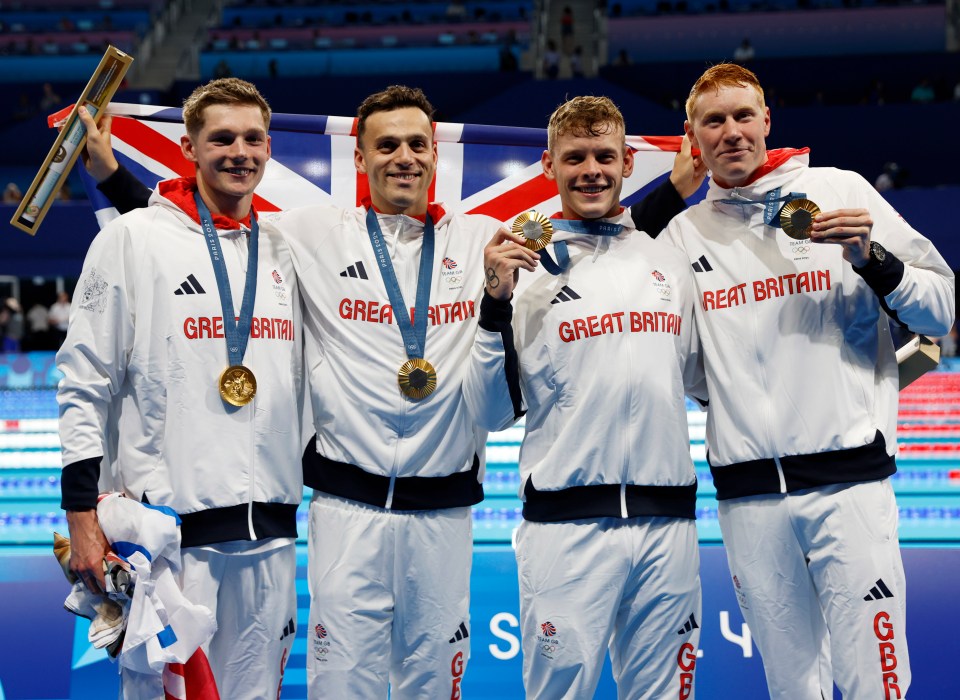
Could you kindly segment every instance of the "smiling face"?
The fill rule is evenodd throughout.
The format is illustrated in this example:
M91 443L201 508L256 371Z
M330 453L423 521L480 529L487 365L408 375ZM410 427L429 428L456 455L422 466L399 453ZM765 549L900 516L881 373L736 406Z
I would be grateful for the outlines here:
M728 188L745 185L750 181L751 176L767 159L765 139L770 133L770 110L764 105L756 87L742 85L719 86L715 89L702 92L690 104L689 117L684 126L694 148L699 148L704 162L710 171L713 178L720 186Z
M181 137L181 147L184 157L195 164L198 186L202 197L213 213L220 213L240 220L248 214L255 189L262 179L271 151L263 114L259 107L246 104L213 104L204 108L202 114L202 126L194 132Z
M542 155L542 165L546 178L556 181L561 200L563 217L571 219L595 219L615 216L620 210L620 196L624 178L629 177L633 169L633 153L625 146L625 135L621 128L609 122L591 125L589 133L578 128L554 135L549 149Z
M421 108L408 106L390 110L373 112L366 117L364 129L355 150L355 164L358 171L368 176L372 203L378 211L389 214L423 215L427 210L429 187L434 177L438 157L430 118Z

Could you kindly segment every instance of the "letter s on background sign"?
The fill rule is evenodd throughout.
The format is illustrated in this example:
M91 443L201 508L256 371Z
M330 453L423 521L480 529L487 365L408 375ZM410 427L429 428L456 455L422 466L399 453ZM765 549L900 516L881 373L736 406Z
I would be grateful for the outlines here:
M519 621L512 613L502 612L493 616L490 621L489 628L492 635L508 643L508 649L502 649L496 644L490 644L488 648L492 656L500 660L508 660L516 657L520 650L520 641L518 636L511 632L502 629L501 625L504 623L510 627L515 628L519 628Z

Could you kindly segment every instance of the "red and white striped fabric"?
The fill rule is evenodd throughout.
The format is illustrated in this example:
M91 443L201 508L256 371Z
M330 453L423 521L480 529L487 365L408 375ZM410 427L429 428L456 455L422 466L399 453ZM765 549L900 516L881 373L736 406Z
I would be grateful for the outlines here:
M175 663L167 664L163 674L163 681L165 700L220 700L215 680L208 661L203 649L198 649L185 664Z

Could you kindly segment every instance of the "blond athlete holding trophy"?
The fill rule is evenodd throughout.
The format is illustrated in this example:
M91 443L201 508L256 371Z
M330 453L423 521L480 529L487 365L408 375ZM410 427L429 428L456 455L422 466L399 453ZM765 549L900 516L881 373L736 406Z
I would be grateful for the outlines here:
M303 394L300 297L289 251L275 227L258 220L251 201L270 155L270 108L252 84L231 77L199 86L185 102L182 153L195 167L196 177L162 181L146 206L114 220L99 233L86 256L65 341L56 359L64 377L59 384L60 435L63 448L62 507L66 510L72 545L70 567L93 593L104 589L103 559L108 548L96 516L97 492L113 490L143 502L172 509L181 518L182 590L189 602L206 606L215 614L218 628L206 651L222 698L276 698L294 637L296 613L295 572L296 511L302 496L301 428ZM137 699L165 697L160 675L122 674L123 696ZM283 331L268 335L255 330L263 317Z

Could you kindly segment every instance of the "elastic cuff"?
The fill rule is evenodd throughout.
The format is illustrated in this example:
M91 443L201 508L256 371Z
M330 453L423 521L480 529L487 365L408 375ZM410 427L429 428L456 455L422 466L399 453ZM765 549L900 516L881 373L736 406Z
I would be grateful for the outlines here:
M72 463L63 467L61 474L61 508L66 511L75 511L96 509L99 492L98 486L102 457L95 457Z
M511 326L513 311L511 300L500 300L493 297L485 290L480 305L480 314L478 322L479 326L485 330L493 332L502 332L503 328Z
M679 209L679 211L683 211L686 207L686 202L673 182L668 177L665 182L669 187L663 186L662 196L664 197L663 204Z
M117 170L97 185L97 189L104 194L113 206L122 214L147 205L152 191L147 187L134 175L126 168L121 163Z
M871 256L867 264L861 267L853 267L854 271L861 276L871 289L882 299L895 290L902 281L904 274L904 263L887 249L883 263Z

